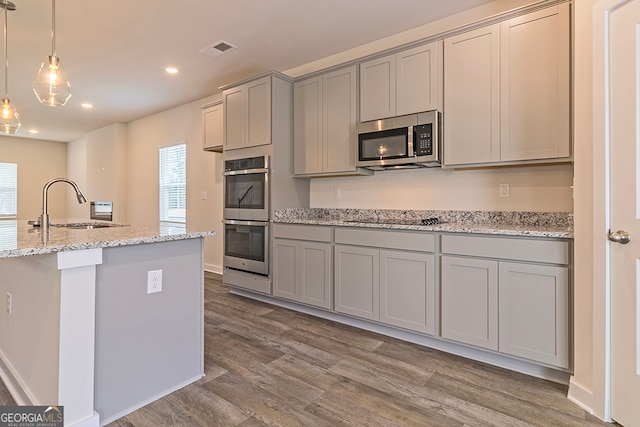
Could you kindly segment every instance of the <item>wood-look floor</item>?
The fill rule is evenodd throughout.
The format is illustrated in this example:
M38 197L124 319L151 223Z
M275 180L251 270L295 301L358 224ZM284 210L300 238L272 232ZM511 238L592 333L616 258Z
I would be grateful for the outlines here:
M205 281L205 377L112 423L109 427L216 426L439 426L585 426L608 425L587 414L567 399L567 387L469 360L401 341L230 294L218 275L206 273ZM0 405L14 404L5 388L0 386Z

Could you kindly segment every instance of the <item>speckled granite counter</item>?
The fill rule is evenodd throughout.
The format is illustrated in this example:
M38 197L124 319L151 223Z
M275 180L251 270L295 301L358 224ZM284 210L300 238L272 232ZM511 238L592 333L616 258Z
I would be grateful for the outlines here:
M273 222L280 223L372 228L416 230L438 232L461 233L557 238L569 239L573 237L573 214L561 212L516 212L494 211L447 211L425 210L382 210L360 209L332 209L310 208L308 209L279 209L274 214ZM443 223L432 225L420 225L420 219L437 218Z
M123 246L197 238L216 235L214 231L206 231L191 229L187 227L186 231L177 233L170 230L163 230L156 227L144 227L120 225L102 221L92 221L72 219L58 220L53 219L51 224L76 223L88 224L95 223L110 224L107 228L79 229L51 226L47 240L43 239L41 228L29 226L26 220L12 220L0 221L0 258L8 258L86 249Z

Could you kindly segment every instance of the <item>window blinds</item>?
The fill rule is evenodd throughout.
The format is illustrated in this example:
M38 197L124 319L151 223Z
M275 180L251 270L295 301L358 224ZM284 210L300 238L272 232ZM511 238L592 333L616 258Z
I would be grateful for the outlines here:
M161 148L159 149L159 196L160 222L171 222L186 223L186 144L180 144Z

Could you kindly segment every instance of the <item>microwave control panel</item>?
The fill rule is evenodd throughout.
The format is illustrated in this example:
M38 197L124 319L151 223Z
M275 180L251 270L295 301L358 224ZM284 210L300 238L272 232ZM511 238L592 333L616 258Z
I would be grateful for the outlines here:
M427 156L433 154L432 126L432 125L432 123L426 124L418 125L414 126L414 147L415 155L420 156Z

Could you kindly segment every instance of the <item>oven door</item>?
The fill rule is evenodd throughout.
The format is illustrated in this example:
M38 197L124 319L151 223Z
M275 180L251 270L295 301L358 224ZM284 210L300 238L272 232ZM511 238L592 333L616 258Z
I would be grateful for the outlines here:
M224 179L224 218L265 221L269 220L269 200L268 169L247 169L249 170L229 171L223 173Z
M269 258L268 254L269 244L269 223L260 221L224 220L224 267L268 276L269 272Z

